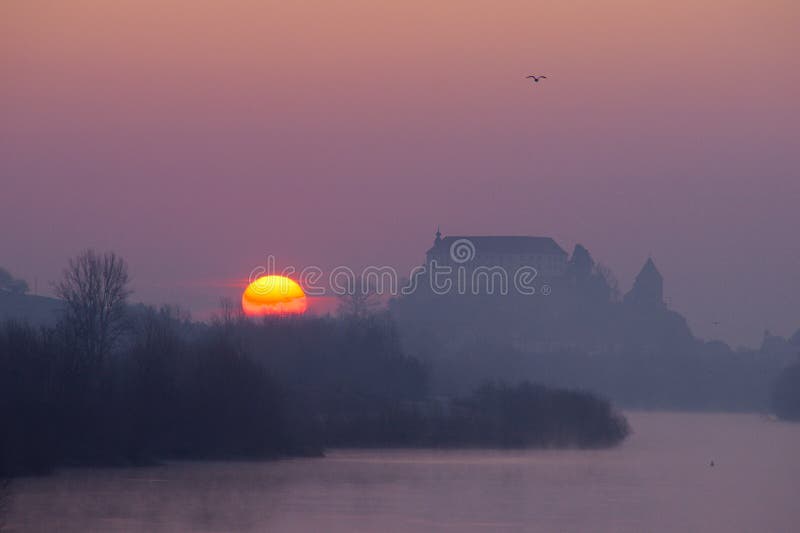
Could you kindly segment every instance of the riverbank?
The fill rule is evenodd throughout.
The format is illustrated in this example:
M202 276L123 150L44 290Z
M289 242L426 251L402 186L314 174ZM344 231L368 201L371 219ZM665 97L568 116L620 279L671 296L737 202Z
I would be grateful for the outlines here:
M401 533L431 530L450 532L475 531L587 531L623 533L685 531L729 532L734 531L792 531L800 519L800 509L795 504L800 466L793 458L800 444L800 425L772 421L760 415L650 412L625 412L633 432L620 446L598 450L440 450L418 449L370 450L334 449L324 458L291 459L274 462L173 462L157 467L110 469L64 469L52 476L16 479L7 521L8 531L187 531L324 531L341 533L357 530Z

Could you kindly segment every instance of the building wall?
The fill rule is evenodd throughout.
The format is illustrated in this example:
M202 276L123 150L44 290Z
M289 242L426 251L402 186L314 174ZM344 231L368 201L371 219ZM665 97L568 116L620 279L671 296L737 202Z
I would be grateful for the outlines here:
M525 254L506 253L502 254L488 253L477 253L473 260L463 263L458 263L452 260L448 250L429 252L427 259L428 266L434 258L439 266L449 266L453 268L462 266L469 270L479 267L491 267L498 266L504 268L511 276L519 268L525 266L532 266L538 271L540 276L547 277L558 277L564 275L566 268L566 256L554 254Z

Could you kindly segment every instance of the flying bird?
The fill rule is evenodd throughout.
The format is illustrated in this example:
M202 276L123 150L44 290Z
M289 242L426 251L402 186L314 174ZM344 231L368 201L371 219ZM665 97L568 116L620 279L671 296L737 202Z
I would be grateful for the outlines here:
M530 76L526 76L526 79L531 79L535 82L538 83L541 79L545 79L548 77L544 76L528 75Z

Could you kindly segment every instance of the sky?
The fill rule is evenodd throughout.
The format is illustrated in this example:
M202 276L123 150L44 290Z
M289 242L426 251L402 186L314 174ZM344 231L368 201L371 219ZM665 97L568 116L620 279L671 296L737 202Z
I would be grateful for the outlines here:
M88 247L118 252L129 262L137 301L181 304L201 316L216 307L221 297L239 298L240 281L272 254L282 266L390 265L404 271L421 262L439 224L444 234L552 235L568 252L579 242L613 271L625 291L649 255L664 275L669 306L685 315L697 336L757 346L765 329L788 336L800 327L800 98L800 15L797 2L772 0L716 0L390 1L92 0L4 0L0 10L0 263L47 295L69 257ZM524 78L531 72L549 76L537 85Z

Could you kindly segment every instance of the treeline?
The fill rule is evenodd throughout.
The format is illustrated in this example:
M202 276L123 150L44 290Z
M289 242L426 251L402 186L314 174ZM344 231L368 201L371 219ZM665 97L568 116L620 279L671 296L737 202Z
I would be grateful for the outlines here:
M219 329L214 329L192 339L182 336L170 311L147 311L136 327L129 346L103 361L90 361L59 329L37 329L9 322L0 327L0 417L4 433L0 443L0 473L45 472L58 465L139 464L166 457L187 458L238 456L267 456L319 452L313 442L300 434L302 426L290 420L291 410L286 391Z
M638 409L733 411L786 411L792 395L784 376L773 393L779 374L796 359L800 351L800 330L787 340L767 333L759 349L732 348L721 341L707 341L694 337L685 318L662 302L660 281L642 293L635 286L623 299L612 274L593 260L586 249L577 244L563 277L547 280L551 287L550 295L491 294L441 295L424 290L395 298L389 303L408 353L422 360L429 369L432 395L465 395L489 378L508 381L534 380L545 385L589 390L610 398L615 405Z
M800 363L795 363L785 368L777 377L771 396L772 406L777 416L786 420L796 421L800 421Z
M392 338L392 324L385 315L356 320L338 319L279 319L254 323L241 317L216 319L212 324L192 323L173 308L138 308L129 313L126 328L110 357L89 358L85 341L71 338L67 327L37 328L9 321L0 325L0 419L3 431L0 441L0 473L45 472L57 465L140 464L167 458L273 457L322 453L331 420L367 409L381 412L424 400L426 373L416 360L404 356Z
M44 473L59 465L103 465L146 464L160 459L257 458L321 454L325 447L424 446L557 446L594 447L614 445L627 435L627 424L607 402L588 393L559 390L528 384L516 386L488 385L463 398L436 401L426 397L426 369L400 352L389 317L383 314L356 320L328 318L273 320L256 323L242 319L204 324L192 323L172 309L139 309L115 355L102 362L87 360L60 328L46 329L10 322L0 325L0 418L4 432L0 442L0 474Z
M516 387L487 386L458 400L431 400L429 385L430 368L404 353L393 319L385 312L336 317L250 320L228 305L212 323L195 323L177 309L127 305L127 266L118 256L88 252L71 261L56 289L64 304L64 314L56 326L38 328L19 322L0 323L0 476L48 471L62 465L146 464L163 459L258 458L321 454L329 446L609 446L624 438L628 428L607 402L588 394L554 390L532 385Z
M487 379L509 381L532 380L548 386L589 390L608 398L616 405L634 409L729 411L770 411L773 405L771 398L775 380L786 365L783 358L747 352L673 350L663 349L652 351L625 349L618 352L590 353L566 349L552 353L532 352L518 349L506 342L484 340L453 350L439 349L437 343L429 342L434 346L423 359L431 370L431 389L435 394L450 395L466 394Z
M541 385L524 382L513 385L491 382L480 387L470 394L446 403L430 402L420 406L396 406L390 409L362 412L332 420L328 428L327 437L331 445L351 447L482 447L515 448L530 447L545 448L562 447L592 448L614 446L629 434L629 427L625 418L615 411L608 402L588 392L549 388Z

